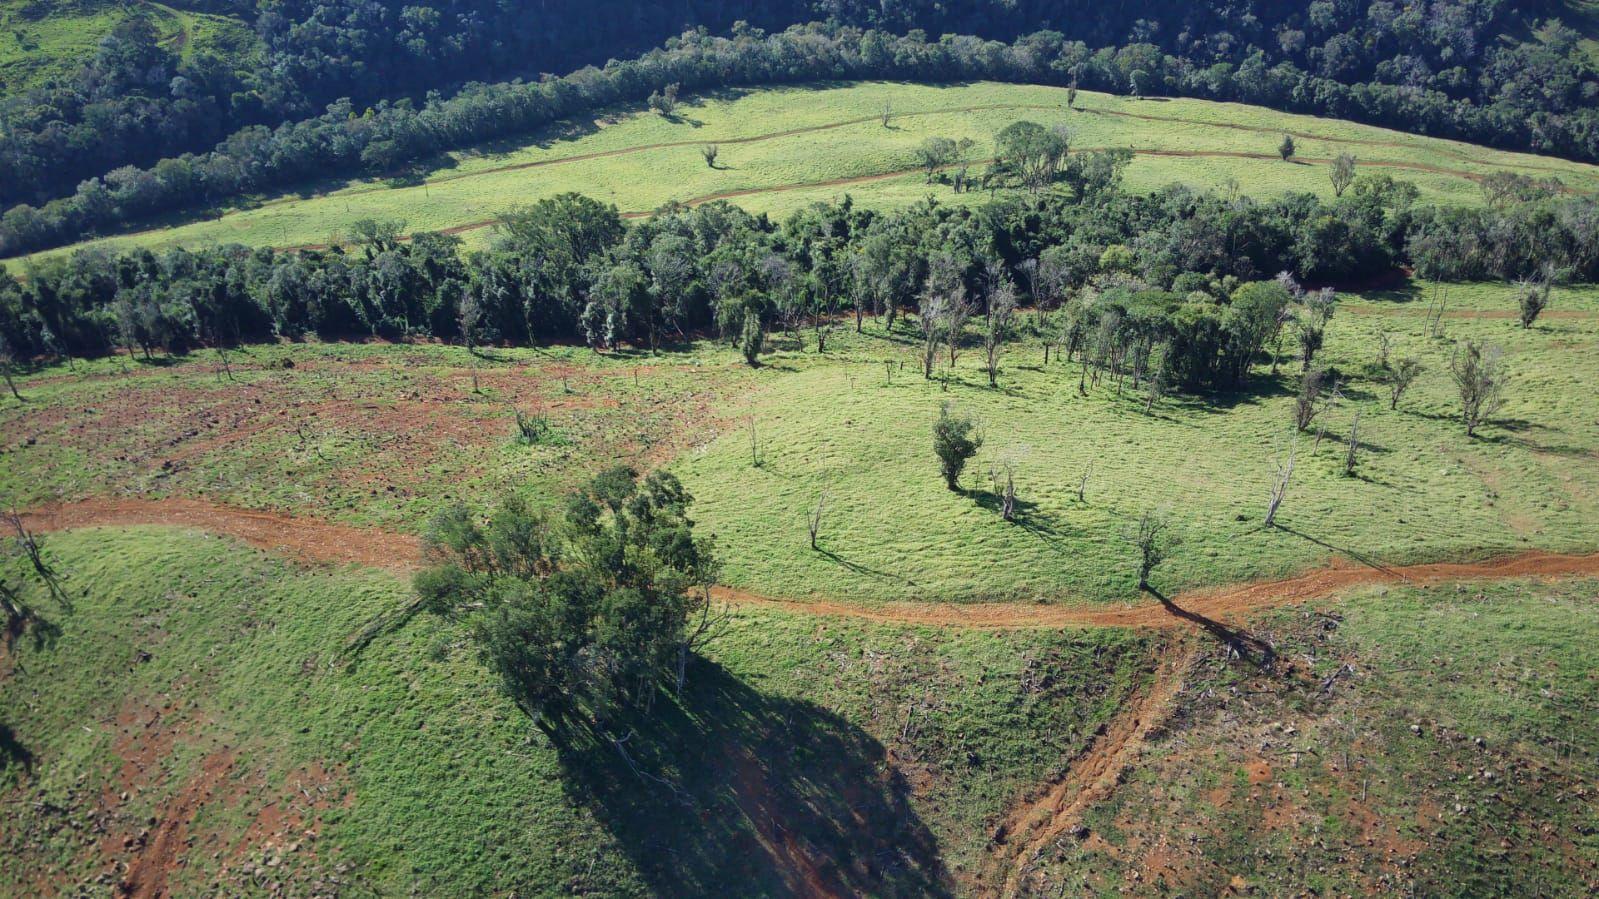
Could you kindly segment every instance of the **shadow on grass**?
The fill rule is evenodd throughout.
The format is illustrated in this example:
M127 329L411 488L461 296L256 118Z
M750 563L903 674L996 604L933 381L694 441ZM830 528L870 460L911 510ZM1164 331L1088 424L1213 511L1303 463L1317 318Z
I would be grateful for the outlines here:
M24 773L31 773L34 765L34 754L18 740L14 731L6 724L0 722L0 770L4 770L14 764L20 766Z
M817 548L817 552L837 564L855 573L880 579L902 583L908 586L915 587L915 582L903 577L887 572L871 568L862 564L847 559L827 549Z
M947 896L951 894L935 838L910 806L908 785L887 760L884 747L866 732L813 703L761 694L713 662L695 658L680 702L661 695L647 724L641 724L624 744L626 756L591 728L568 721L545 728L558 753L568 794L592 810L659 896L760 895L890 895Z
M1336 545L1288 526L1274 522L1273 529L1302 539L1328 550L1338 553L1354 560L1365 566L1384 573L1398 577L1402 577L1398 571L1386 565L1377 559L1350 548Z

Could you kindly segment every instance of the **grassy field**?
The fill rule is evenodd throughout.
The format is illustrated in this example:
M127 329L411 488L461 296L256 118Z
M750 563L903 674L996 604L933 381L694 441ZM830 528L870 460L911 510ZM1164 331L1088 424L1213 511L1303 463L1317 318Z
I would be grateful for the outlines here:
M227 56L250 52L256 38L247 24L227 17L177 9L147 0L133 3L93 0L0 0L0 100L55 78L71 76L96 50L99 40L132 14L148 15L167 46L186 55L204 50Z
M1083 836L1051 846L1031 872L1042 896L1064 883L1078 895L1215 895L1247 890L1266 895L1584 896L1599 888L1599 809L1592 800L1599 746L1599 684L1594 677L1599 626L1593 580L1560 584L1508 583L1368 591L1317 611L1283 612L1257 624L1255 635L1274 641L1289 670L1268 675L1211 654L1193 672L1182 711L1162 735L1146 747L1141 765L1107 801L1085 816Z
M119 863L168 838L187 862L158 869L174 892L270 893L272 883L366 895L485 893L529 895L794 895L816 881L853 893L936 895L958 889L984 849L988 825L1024 789L1076 753L1146 671L1155 642L1126 632L960 633L818 620L770 613L739 613L691 670L688 691L630 744L636 760L677 783L684 800L629 773L610 749L576 737L557 745L498 693L460 627L421 616L353 660L340 654L349 636L375 615L408 603L409 586L389 575L357 570L296 569L236 544L192 532L142 528L53 535L48 542L77 599L54 648L23 647L0 660L0 722L7 726L0 795L37 811L0 820L0 893L26 895L44 884L102 892L120 878Z
M1464 204L1483 202L1476 178L1500 169L1559 178L1573 190L1599 191L1599 167L1234 104L1178 99L1135 99L1082 92L1077 111L1066 110L1063 88L985 83L939 86L893 83L864 83L732 91L688 100L671 119L634 108L610 110L590 121L568 123L527 139L451 157L446 164L409 181L312 184L300 195L273 198L203 221L180 223L94 242L113 247L236 243L298 247L335 242L353 219L400 219L410 231L457 229L470 244L486 240L492 219L514 205L572 190L615 204L627 214L644 214L671 201L691 203L724 196L751 210L781 215L817 200L851 195L860 202L891 207L934 195L944 202L980 202L987 193L956 194L946 185L928 185L916 168L914 149L931 134L974 140L973 161L992 157L993 135L1018 118L1068 126L1078 148L1129 147L1139 154L1126 172L1129 187L1143 191L1178 182L1219 190L1231 180L1256 197L1302 190L1330 196L1329 161L1342 152L1353 153L1365 172L1387 172L1414 182L1433 201ZM1275 152L1284 132L1296 134L1299 158L1283 163ZM709 169L699 153L705 143L719 144L718 169ZM877 117L885 103L894 111L888 128Z
M1389 292L1347 297L1330 327L1323 359L1344 377L1344 403L1328 414L1325 440L1299 435L1295 477L1275 530L1260 528L1272 466L1291 446L1294 366L1274 378L1261 369L1250 392L1213 400L1173 397L1144 414L1142 398L1103 384L1080 397L1076 364L1042 366L1041 348L1026 339L1006 352L998 391L987 387L973 346L947 380L922 381L909 323L888 335L873 321L859 337L846 327L823 357L780 335L761 369L748 370L731 350L708 342L661 354L597 354L574 348L495 350L490 360L438 345L281 345L234 351L230 381L209 352L167 365L106 359L40 371L19 382L28 403L0 403L0 496L22 507L102 495L185 496L416 533L430 514L457 497L481 503L510 488L544 502L605 464L669 465L698 498L696 517L722 544L728 584L775 596L891 600L1106 602L1134 597L1133 552L1122 533L1145 509L1169 508L1185 540L1155 579L1167 591L1286 574L1336 558L1398 563L1539 549L1593 551L1599 510L1599 406L1590 385L1599 377L1599 290L1559 289L1551 312L1531 331L1518 328L1508 288L1488 285L1451 287L1445 340L1427 338L1425 284ZM1513 374L1506 407L1476 440L1465 438L1447 368L1454 341L1467 337L1502 347ZM986 442L957 495L943 488L931 450L930 423L945 400L978 417ZM1396 355L1417 355L1428 368L1396 412L1373 365L1379 331L1392 334ZM1014 462L1022 513L1014 524L999 517L986 471L1000 459ZM536 447L515 442L513 409L548 415L554 436ZM1364 448L1357 479L1343 476L1344 438L1357 411ZM820 552L808 547L805 516L826 492ZM749 431L752 419L762 465L752 467ZM1084 501L1075 494L1092 463Z

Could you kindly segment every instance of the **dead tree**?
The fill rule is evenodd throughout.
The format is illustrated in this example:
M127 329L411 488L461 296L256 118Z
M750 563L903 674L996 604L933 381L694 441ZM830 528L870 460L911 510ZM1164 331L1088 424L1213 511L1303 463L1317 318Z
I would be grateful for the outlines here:
M1294 470L1297 447L1297 439L1290 444L1289 453L1285 461L1274 461L1275 473L1273 482L1270 489L1267 513L1264 520L1264 527L1275 527L1275 517L1286 496Z
M828 493L824 490L819 496L813 509L808 516L807 525L810 546L812 550L816 550L820 530L823 518L824 509Z
M1358 461L1358 453L1361 446L1359 436L1360 411L1357 410L1351 423L1347 444L1344 467L1344 473L1346 477L1356 477Z

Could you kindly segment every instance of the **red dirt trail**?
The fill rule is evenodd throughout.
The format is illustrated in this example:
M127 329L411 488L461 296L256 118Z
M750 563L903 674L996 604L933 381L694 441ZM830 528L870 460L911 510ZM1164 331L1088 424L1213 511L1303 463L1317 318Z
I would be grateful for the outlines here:
M1289 578L1183 592L1173 597L1170 604L1185 615L1157 603L1092 608L1013 603L856 603L834 600L782 600L725 587L714 590L715 599L737 606L886 623L998 630L1073 627L1167 628L1192 626L1192 615L1218 620L1237 618L1253 611L1326 598L1353 587L1384 583L1422 584L1489 578L1599 576L1599 553L1580 555L1531 551L1484 561L1375 567L1342 561ZM336 524L317 519L246 510L193 499L125 499L103 498L45 507L22 514L29 529L49 531L102 526L156 525L195 528L236 538L250 545L313 563L359 564L404 574L420 566L420 540L414 536Z

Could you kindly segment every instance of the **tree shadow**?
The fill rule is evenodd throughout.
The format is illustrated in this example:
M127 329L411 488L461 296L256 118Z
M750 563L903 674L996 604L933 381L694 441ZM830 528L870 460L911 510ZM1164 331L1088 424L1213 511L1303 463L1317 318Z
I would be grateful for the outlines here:
M1276 659L1274 647L1244 630L1231 627L1199 613L1184 609L1153 587L1147 586L1143 588L1158 600L1166 611L1174 616L1198 625L1224 644L1240 658L1257 669L1268 671L1273 667Z
M34 764L34 754L18 740L15 733L9 725L0 722L0 771L14 764L20 765L23 771L31 774Z
M1336 545L1288 526L1279 523L1275 523L1271 526L1276 530L1302 539L1328 550L1338 553L1354 560L1365 566L1392 576L1401 577L1400 573L1396 570L1377 559L1350 548Z
M805 701L761 694L713 662L695 657L680 701L661 695L647 723L639 723L620 750L592 728L567 721L544 727L560 757L563 785L571 796L591 809L659 896L952 895L934 836L911 807L909 785L888 762L885 748L866 732L821 707Z
M842 566L855 573L880 579L903 583L908 586L916 587L915 582L903 577L887 572L871 568L862 564L847 559L829 550L818 548L817 552L837 564Z

